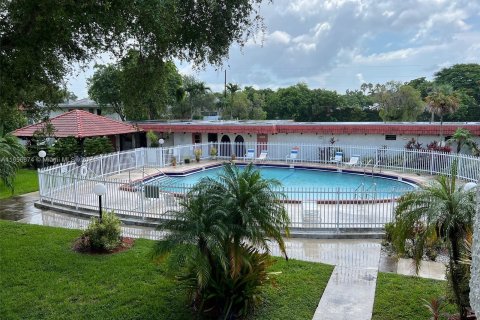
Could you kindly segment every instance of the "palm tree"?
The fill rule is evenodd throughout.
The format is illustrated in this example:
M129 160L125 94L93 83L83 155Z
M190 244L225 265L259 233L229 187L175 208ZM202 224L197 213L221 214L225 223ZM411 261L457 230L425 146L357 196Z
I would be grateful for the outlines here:
M191 119L193 119L193 98L197 96L206 94L208 92L212 90L207 86L206 86L204 82L199 82L195 81L191 83L190 83L186 86L184 90L188 93L189 97L191 115Z
M231 92L230 93L230 118L234 117L233 116L233 104L234 94L241 89L239 85L231 83L228 83L226 87L227 91Z
M395 212L396 216L395 228L393 234L393 241L396 248L400 253L405 253L405 241L412 236L412 229L418 231L414 244L414 260L417 272L418 272L428 237L434 234L442 238L448 246L449 258L449 276L456 303L462 320L466 318L467 310L469 306L468 291L461 285L464 280L466 271L465 266L461 263L463 244L466 235L472 226L475 209L474 193L470 191L464 191L462 187L457 188L455 181L455 169L452 169L452 179L445 176L437 177L435 183L420 188L421 190L408 193L401 197Z
M472 151L475 154L478 149L477 143L475 142L474 137L469 130L468 130L464 128L458 128L453 135L451 139L448 140L449 143L457 143L457 155L461 150L463 146L468 146Z
M287 257L282 232L285 232L288 237L288 228L289 220L288 215L281 201L284 195L277 191L282 184L274 179L263 179L257 169L251 164L241 170L233 164L226 164L222 173L216 178L204 178L196 185L195 190L205 190L210 194L222 195L216 198L218 205L223 207L227 211L226 224L230 232L228 242L233 244L234 248L238 248L241 242L248 242L268 252L269 248L269 238L274 240L279 246L282 253Z
M156 247L156 253L161 256L171 253L177 257L176 261L184 261L185 272L181 279L185 280L192 291L193 303L199 312L206 312L229 320L234 315L244 315L258 299L259 288L269 279L267 268L271 263L267 238L271 238L278 243L282 252L286 255L285 245L281 232L288 234L288 217L280 199L281 195L273 190L280 185L278 181L262 179L259 172L251 164L242 171L233 165L224 165L224 171L216 178L204 178L191 190L181 205L181 210L170 212L176 215L176 219L163 221L159 225L159 230L169 230L165 240L159 242ZM262 249L266 252L262 254L258 249Z
M436 114L440 117L441 127L441 131L440 135L443 139L443 119L444 115L455 112L459 108L460 104L458 99L453 90L452 86L445 84L435 86L428 96L425 99L427 103L429 109L432 113L432 123L433 121L433 115Z
M14 192L14 181L16 173L19 167L21 162L21 158L23 158L25 153L25 148L19 143L18 138L10 134L0 137L0 177L4 184L7 188L11 189L12 193Z
M226 214L222 207L217 206L212 196L201 191L199 194L197 190L189 192L185 200L180 203L181 209L169 211L169 214L174 215L176 219L167 219L159 222L158 229L164 231L169 231L164 239L156 244L155 250L155 254L161 257L170 253L180 246L182 248L178 254L182 256L185 264L193 268L192 273L199 275L196 277L198 289L195 294L199 295L201 290L208 282L210 278L212 270L212 266L219 264L226 270L228 270L228 265L224 250L223 241L227 233L226 226L224 222Z

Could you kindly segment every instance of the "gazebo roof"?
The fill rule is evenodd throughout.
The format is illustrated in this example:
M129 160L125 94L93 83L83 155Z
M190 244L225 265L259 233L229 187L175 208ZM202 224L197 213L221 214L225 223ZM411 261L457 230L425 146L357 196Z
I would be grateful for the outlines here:
M50 123L54 128L54 136L59 138L72 136L76 138L82 138L98 136L104 136L131 133L139 131L144 131L131 125L105 117L96 115L86 111L80 110L73 110L50 119ZM43 128L44 122L27 126L16 130L12 134L18 137L32 137L35 132Z

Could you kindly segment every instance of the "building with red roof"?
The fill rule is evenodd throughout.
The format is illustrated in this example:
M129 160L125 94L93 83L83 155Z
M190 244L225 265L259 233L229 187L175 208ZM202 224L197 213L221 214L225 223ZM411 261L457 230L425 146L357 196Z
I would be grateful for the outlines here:
M82 110L73 110L51 118L49 122L53 129L52 137L57 138L74 137L81 141L86 138L105 136L111 139L112 143L117 150L125 150L141 146L145 140L143 130L131 124L125 123L101 116ZM20 138L27 139L31 138L37 132L44 129L46 122L34 124L15 130L12 134Z
M172 122L147 121L138 123L138 127L146 131L152 130L166 141L166 146L173 145L182 145L196 143L217 142L230 143L254 142L263 144L268 143L324 144L328 144L333 140L342 145L356 145L377 147L386 145L390 147L402 147L413 138L425 146L434 141L446 140L459 128L464 128L468 130L480 141L480 122L468 123L426 123L419 122L405 123L343 122L329 123L315 122L297 122L282 120L265 121L206 121Z

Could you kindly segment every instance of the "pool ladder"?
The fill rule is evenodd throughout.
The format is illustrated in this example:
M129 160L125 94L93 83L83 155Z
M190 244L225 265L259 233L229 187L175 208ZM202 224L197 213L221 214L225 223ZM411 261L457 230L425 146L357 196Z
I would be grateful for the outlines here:
M366 189L365 190L365 185L366 184L362 183L355 189L354 194L354 199L368 199L369 197L373 199L375 199L377 194L376 183L374 183Z

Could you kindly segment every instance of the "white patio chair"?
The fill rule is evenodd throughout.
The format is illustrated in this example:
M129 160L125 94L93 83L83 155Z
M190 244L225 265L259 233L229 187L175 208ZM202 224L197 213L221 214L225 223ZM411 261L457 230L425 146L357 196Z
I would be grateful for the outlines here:
M331 159L331 162L337 164L338 166L341 162L342 164L343 158L343 152L335 152L335 157Z
M295 162L296 159L297 161L298 156L298 152L299 152L298 148L293 148L290 153L290 154L286 156L286 161L287 163L289 159L290 160L293 162Z
M266 160L267 158L268 152L266 150L262 150L259 156L256 160L261 162Z
M354 155L350 158L349 162L345 162L344 164L349 167L353 167L358 165L359 164L360 156L361 155Z
M247 152L244 157L244 160L254 160L255 158L255 150L253 149L247 149Z

